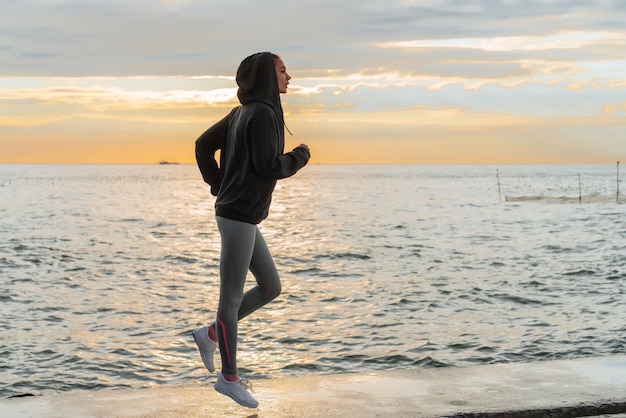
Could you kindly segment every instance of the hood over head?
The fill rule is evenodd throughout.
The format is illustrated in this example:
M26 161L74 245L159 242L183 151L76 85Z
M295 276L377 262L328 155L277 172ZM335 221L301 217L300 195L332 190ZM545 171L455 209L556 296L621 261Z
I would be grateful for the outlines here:
M237 85L239 86L237 94L239 100L243 105L254 102L262 102L271 107L280 114L280 120L282 123L282 110L275 67L274 58L271 52L260 52L249 56L243 60L237 70L236 79Z

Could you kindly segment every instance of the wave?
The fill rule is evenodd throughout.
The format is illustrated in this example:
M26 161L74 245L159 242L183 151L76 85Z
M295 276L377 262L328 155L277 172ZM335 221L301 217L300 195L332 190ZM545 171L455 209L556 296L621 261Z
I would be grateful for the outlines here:
M363 260L367 260L371 259L370 255L347 252L342 253L337 253L321 254L314 257L318 259L323 259L327 258L332 259L346 259Z
M284 283L282 296L241 323L241 366L245 376L252 379L286 375L455 366L624 353L626 312L623 308L626 272L624 207L613 203L614 178L598 177L590 190L602 193L579 196L576 188L558 182L567 168L510 167L520 173L505 177L507 204L499 205L491 173L481 174L484 168L390 167L372 168L315 166L287 182L275 192L276 211L261 225ZM0 397L19 394L199 382L207 378L189 330L214 318L219 295L219 233L210 218L212 202L193 165L165 175L161 167L46 167L29 167L28 176L4 185L0 199L8 206L0 220L5 240L0 245L0 301L4 314L0 319L0 374ZM381 174L374 181L363 181L373 170ZM103 181L116 187L101 187ZM251 274L247 285L255 284Z
M606 204L613 203L617 203L617 200L615 196L609 196L596 193L584 195L574 197L570 196L559 196L537 195L515 196L505 196L505 202L533 202L542 203L561 204L584 203Z

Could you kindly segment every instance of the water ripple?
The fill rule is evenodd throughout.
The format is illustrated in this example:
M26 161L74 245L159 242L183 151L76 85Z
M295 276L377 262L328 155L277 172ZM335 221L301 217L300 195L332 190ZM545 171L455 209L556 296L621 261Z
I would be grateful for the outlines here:
M313 166L278 185L270 218L261 225L283 279L283 295L240 325L240 371L249 378L417 367L436 367L619 354L626 350L626 313L623 308L626 290L626 257L622 251L626 232L626 208L599 198L610 194L603 167L507 167L500 170L504 193L522 197L505 203L498 200L493 170L487 166ZM194 166L12 166L0 166L0 228L4 233L0 248L0 396L196 382L207 379L189 332L213 319L219 295L219 236L213 218L212 201ZM579 169L597 189L596 199L585 204L562 198L569 190L552 186Z

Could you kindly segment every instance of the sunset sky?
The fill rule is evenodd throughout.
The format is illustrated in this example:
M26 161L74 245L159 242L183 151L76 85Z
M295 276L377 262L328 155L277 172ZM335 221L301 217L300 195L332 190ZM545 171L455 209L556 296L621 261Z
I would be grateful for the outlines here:
M234 75L239 62L250 53L269 50L281 54L292 77L288 94L282 97L287 125L294 136L286 135L289 149L304 141L311 147L313 163L611 163L626 157L626 1L581 0L319 0L313 1L269 0L0 0L0 163L155 163L162 159L194 163L193 142L207 128L237 105Z

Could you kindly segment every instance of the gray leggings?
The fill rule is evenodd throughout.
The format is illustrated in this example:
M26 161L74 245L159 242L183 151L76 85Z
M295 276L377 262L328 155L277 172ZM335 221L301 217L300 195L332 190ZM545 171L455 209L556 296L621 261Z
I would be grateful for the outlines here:
M217 216L216 219L221 238L220 279L220 296L215 327L217 332L222 364L222 374L237 374L236 354L237 350L238 321L277 297L281 291L281 283L273 260L264 239L256 225ZM258 285L243 294L244 286L248 270L252 273Z

